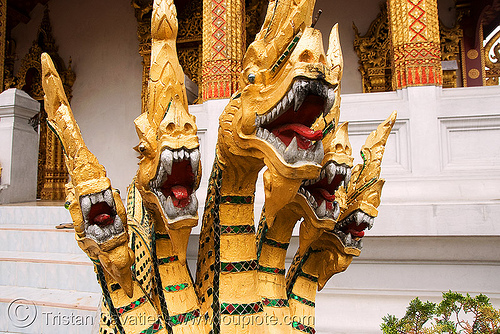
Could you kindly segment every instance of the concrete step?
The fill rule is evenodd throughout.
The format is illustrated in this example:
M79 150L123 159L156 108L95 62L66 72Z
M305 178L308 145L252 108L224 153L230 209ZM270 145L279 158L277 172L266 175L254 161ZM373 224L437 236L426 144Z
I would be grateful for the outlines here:
M100 288L96 279L93 266L90 260L84 253L78 254L49 253L35 252L0 251L0 266L1 270L0 281L0 285L48 289L73 290L80 291L86 293L100 293Z
M74 254L83 254L83 251L79 248L75 239L75 233L73 229L57 229L53 226L45 225L22 225L0 224L0 251L35 252L65 253Z
M0 225L37 225L54 226L64 222L72 222L69 212L64 207L64 202L50 202L51 205L43 205L49 203L41 202L35 202L31 203L26 203L7 205L0 205Z
M30 287L8 286L0 285L0 333L20 333L39 334L62 333L91 333L93 325L99 321L95 318L101 297L100 293L94 293L53 289L41 289Z

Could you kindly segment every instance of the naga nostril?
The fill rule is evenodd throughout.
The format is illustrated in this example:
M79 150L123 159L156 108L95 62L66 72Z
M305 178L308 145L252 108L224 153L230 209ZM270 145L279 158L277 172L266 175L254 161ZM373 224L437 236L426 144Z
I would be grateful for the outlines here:
M313 62L313 55L311 51L307 50L306 50L302 52L299 57L299 61L303 62L307 62L309 63Z
M166 128L166 133L171 133L173 132L175 128L175 124L173 123L169 123Z
M186 123L184 126L184 131L190 133L188 132L192 132L193 128L193 127L190 123Z

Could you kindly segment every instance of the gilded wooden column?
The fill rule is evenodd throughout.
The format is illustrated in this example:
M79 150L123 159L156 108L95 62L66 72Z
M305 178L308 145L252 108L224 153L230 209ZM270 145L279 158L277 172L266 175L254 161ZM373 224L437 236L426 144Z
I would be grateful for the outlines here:
M238 80L241 70L241 62L244 54L245 44L244 22L245 14L245 2L242 0L203 0L203 45L202 68L202 96L204 100L228 98L238 89Z
M393 86L397 89L401 89L406 87L432 85L442 85L441 56L437 0L388 0L389 20L391 33L393 62Z

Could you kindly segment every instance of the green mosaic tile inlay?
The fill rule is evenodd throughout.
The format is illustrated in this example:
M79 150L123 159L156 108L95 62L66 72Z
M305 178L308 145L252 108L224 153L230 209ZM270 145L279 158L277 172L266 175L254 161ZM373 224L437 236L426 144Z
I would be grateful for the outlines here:
M270 267L266 267L259 265L259 266L258 270L262 272L270 273L274 274L285 275L285 269L276 268Z
M242 304L221 303L220 308L221 315L222 314L237 315L244 315L253 314L261 312L263 312L263 307L261 302L255 302L257 303L243 304Z
M302 271L300 271L299 276L305 277L305 278L310 280L314 282L317 282L318 280L318 278L309 274L306 273Z
M140 334L154 334L158 332L163 328L161 324L159 318L152 326L145 330L140 332Z
M255 232L255 229L253 225L235 225L231 226L221 226L221 233L224 234L250 234Z
M248 271L253 270L257 270L258 266L257 260L249 260L251 261L231 262L221 262L221 272L231 272L231 273Z
M181 283L183 284L178 284L166 286L165 289L168 292L175 292L183 290L189 287L189 284L187 283Z
M307 326L300 323L296 321L295 321L291 323L292 328L296 329L305 333L311 334L315 334L316 333L314 328L312 327Z
M177 325L190 321L200 316L200 310L197 309L192 311L185 313L173 316L170 317L170 321L174 326Z
M141 298L133 302L126 306L117 308L117 310L118 314L122 315L124 313L134 309L142 304L146 301L146 299L145 297L141 297Z
M178 261L178 256L174 255L176 256L172 256L167 258L159 258L158 260L158 264L166 264L171 263L175 261Z
M293 50L301 38L302 32L299 32L285 50L284 52L276 62L271 69L271 72L274 74L285 60L288 56Z
M272 247L279 248L287 250L289 245L289 243L283 243L270 239L269 239L266 237L264 237L264 243Z
M301 297L297 295L292 292L289 297L292 299L296 300L301 303L308 306L315 307L315 302L309 300L305 298Z
M262 300L262 304L267 307L288 307L289 305L288 300L286 299L273 299L263 298Z
M227 195L229 196L221 196L221 204L253 204L254 198L253 196L231 196Z

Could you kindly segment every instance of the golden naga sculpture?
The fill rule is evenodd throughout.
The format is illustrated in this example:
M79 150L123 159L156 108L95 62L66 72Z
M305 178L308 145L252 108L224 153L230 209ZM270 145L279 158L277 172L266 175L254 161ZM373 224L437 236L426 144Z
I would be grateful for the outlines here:
M100 326L100 333L313 333L315 297L316 289L322 289L331 276L346 269L361 250L364 230L371 227L377 214L383 180L379 179L381 161L387 139L396 117L395 113L369 136L362 150L363 164L354 167L346 123L338 126L340 107L340 85L343 63L337 27L332 28L328 52L324 52L321 33L310 26L314 1L270 1L263 27L245 55L239 92L234 95L221 115L215 161L211 172L200 238L196 277L192 277L186 261L186 250L191 229L198 221L196 192L201 178L199 143L195 119L188 111L183 72L176 55L177 18L173 0L155 0L153 9L151 66L146 111L135 120L139 143L135 148L140 154L139 169L128 190L126 210L117 191L112 188L104 168L87 148L74 119L60 79L49 56L42 55L43 83L49 125L63 144L65 159L71 179L67 187L67 201L75 227L77 242L93 262L103 293ZM264 167L265 203L257 234L254 225L254 197L258 173ZM291 268L285 273L285 257L296 222L300 222L299 246Z

